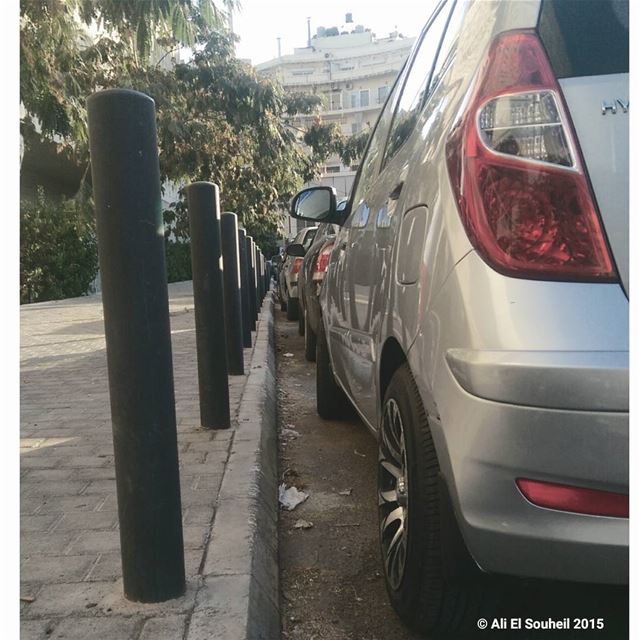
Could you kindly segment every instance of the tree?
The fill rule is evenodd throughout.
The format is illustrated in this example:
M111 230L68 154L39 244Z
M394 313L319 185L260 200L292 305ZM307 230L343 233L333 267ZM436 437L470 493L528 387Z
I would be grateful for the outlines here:
M220 16L210 0L104 1L23 0L21 11L21 95L26 114L21 123L25 145L36 144L40 138L52 139L88 167L85 98L97 88L128 87L150 94L156 102L161 178L181 185L194 180L210 180L220 185L224 208L236 211L250 232L257 236L276 231L278 205L288 200L304 182L314 176L320 163L308 159L295 143L295 136L282 120L287 107L281 88L269 80L258 78L252 68L234 57L232 37L217 21L205 18ZM168 51L186 41L193 42L193 60L168 70L150 62L145 39L149 32ZM85 21L98 23L104 29L96 40L87 40L76 17L76 10ZM173 217L180 217L184 212L178 207ZM191 35L183 24L186 15Z
M84 295L94 279L98 268L96 240L92 227L88 222L90 202L83 198L55 200L47 197L42 189L38 189L34 202L25 203L21 208L20 302L32 302Z
M208 180L219 184L223 209L235 211L248 232L264 247L277 236L279 217L278 212L304 183L316 177L327 155L342 145L340 132L319 122L309 130L307 138L312 153L306 153L296 142L298 133L290 124L293 113L313 113L320 105L317 96L285 95L279 83L257 76L253 68L234 57L233 37L224 26L224 13L234 2L227 0L153 0L21 0L21 98L25 113L20 125L26 148L43 140L54 141L61 152L85 168L85 183L90 184L85 98L100 88L123 87L139 90L155 99L162 182L182 185L197 180ZM179 199L164 215L172 240L188 238L184 203ZM167 69L151 55L155 46L168 53L187 44L191 45L192 59ZM98 27L97 36L90 37L84 25Z

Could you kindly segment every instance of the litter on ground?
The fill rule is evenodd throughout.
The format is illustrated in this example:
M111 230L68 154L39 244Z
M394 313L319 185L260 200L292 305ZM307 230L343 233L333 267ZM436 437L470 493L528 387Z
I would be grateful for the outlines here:
M283 508L290 511L296 508L300 504L306 500L309 496L306 492L300 491L294 486L287 488L283 482L279 487L279 501Z

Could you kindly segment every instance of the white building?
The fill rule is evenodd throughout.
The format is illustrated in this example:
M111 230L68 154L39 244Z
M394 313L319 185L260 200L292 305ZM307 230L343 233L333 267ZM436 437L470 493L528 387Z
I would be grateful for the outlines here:
M373 128L379 112L395 80L407 57L415 39L393 32L386 37L378 38L369 30L360 25L349 31L319 27L307 47L294 49L294 54L281 56L257 65L256 69L259 74L276 79L282 84L286 92L315 94L322 98L320 117L323 123L337 122L344 135L356 134ZM349 195L358 165L344 166L338 157L328 158L321 179L316 184L326 184L335 186L339 199ZM292 123L303 129L309 126L318 114L296 116ZM290 236L296 233L295 221L286 216L285 221L286 235Z

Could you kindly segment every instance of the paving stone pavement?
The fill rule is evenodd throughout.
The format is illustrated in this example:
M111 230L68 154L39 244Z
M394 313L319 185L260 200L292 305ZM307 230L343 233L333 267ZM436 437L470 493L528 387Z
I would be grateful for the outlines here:
M194 313L191 283L169 284L171 326L187 582L187 593L181 598L152 606L124 601L122 588L116 494L101 297L95 296L21 307L21 446L20 450L21 532L21 640L60 639L176 640L185 637L199 590L206 589L203 576L206 546L213 522L218 494L235 430L205 431L199 427L199 415ZM247 375L229 377L231 411L235 423ZM250 371L253 349L245 349L245 371Z

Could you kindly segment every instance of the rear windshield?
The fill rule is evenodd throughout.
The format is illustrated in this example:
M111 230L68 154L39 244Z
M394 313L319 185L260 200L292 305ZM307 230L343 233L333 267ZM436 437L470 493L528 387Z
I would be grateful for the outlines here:
M311 245L316 234L317 229L314 229L308 232L307 232L306 236L303 242L303 246L308 250Z
M629 73L629 0L543 0L539 20L538 31L548 53L554 71L557 78Z

